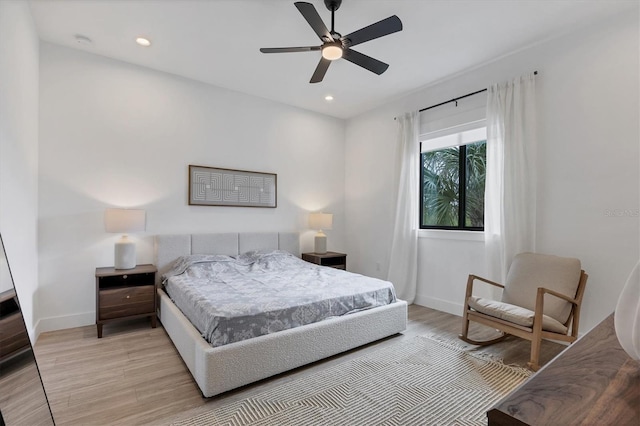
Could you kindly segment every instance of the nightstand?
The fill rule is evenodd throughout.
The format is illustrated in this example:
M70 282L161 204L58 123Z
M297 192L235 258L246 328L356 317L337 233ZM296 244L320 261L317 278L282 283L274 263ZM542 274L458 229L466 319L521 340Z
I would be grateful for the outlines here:
M0 361L4 360L27 351L31 349L30 342L15 291L11 289L0 293Z
M98 338L102 337L103 324L113 321L143 317L151 317L152 328L156 328L156 296L155 275L157 271L156 266L149 264L143 264L131 269L117 269L110 267L96 268L96 322Z
M347 255L343 253L332 252L328 252L324 254L310 253L302 253L302 259L309 262L324 266L332 267L338 269L346 270L346 259Z

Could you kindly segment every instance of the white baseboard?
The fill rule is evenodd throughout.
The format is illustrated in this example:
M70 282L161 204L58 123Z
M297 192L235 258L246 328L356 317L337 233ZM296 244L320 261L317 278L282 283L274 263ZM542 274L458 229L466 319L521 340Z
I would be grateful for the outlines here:
M419 294L417 293L413 303L426 307L434 309L461 317L463 310L463 305L461 304L451 302L447 300L435 298Z
M52 331L85 326L95 324L95 312L89 312L85 313L45 318L40 318L37 323L34 331L36 343L40 334L44 332Z

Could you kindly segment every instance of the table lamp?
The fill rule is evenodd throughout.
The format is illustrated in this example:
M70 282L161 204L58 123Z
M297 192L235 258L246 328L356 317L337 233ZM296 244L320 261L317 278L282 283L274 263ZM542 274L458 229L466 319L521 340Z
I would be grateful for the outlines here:
M114 252L114 265L115 269L133 269L136 265L135 243L128 239L127 233L140 232L145 230L145 211L140 209L131 209L109 208L105 210L105 231L111 233L119 233L123 234L121 239L115 243Z
M323 231L324 230L332 230L332 221L333 215L329 213L311 213L309 216L309 224L310 228L319 230L315 237L314 252L318 254L326 254L327 250L327 238Z

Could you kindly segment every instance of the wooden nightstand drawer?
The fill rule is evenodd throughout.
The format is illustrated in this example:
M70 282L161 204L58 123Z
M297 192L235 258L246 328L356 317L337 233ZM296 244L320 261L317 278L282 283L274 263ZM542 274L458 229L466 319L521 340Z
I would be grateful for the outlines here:
M99 300L100 312L99 319L110 319L148 313L153 313L155 309L155 287L152 285L138 286L101 290L99 294Z

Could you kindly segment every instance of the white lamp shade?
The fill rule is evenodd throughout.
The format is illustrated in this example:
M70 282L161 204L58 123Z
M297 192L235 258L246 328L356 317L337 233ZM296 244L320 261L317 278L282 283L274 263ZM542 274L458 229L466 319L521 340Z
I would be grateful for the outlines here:
M311 229L324 230L332 230L332 223L333 215L329 213L311 213L309 216L309 225Z
M128 209L108 208L105 212L105 230L109 233L127 233L140 232L145 230L145 210L137 209Z

